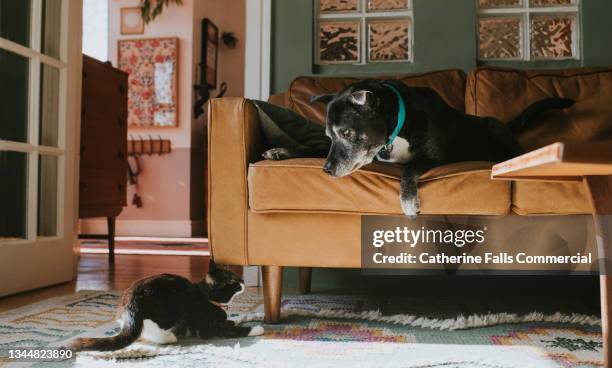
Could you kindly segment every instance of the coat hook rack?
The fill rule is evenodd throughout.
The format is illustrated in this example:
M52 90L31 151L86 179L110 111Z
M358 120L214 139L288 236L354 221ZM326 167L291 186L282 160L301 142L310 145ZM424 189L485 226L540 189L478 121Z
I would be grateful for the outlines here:
M143 155L162 155L171 153L172 150L171 145L171 140L167 139L164 139L160 136L154 138L150 135L144 139L139 135L137 139L134 139L131 134L128 143L128 156L134 156L139 157Z

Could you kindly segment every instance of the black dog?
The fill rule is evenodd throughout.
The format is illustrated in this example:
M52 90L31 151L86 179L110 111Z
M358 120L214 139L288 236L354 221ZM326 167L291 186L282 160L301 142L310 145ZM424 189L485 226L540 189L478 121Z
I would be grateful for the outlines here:
M543 112L549 109L567 108L574 104L575 100L560 98L550 98L541 100L533 104L507 125L493 118L482 118L465 114L452 108L433 89L421 87L409 87L398 81L365 80L351 85L336 94L316 96L310 102L327 102L327 115L326 134L331 138L331 146L323 170L329 175L338 177L347 175L378 158L383 161L405 164L401 180L400 201L404 213L412 217L419 213L419 202L417 192L418 177L431 168L453 162L470 161L487 161L500 162L522 154L523 150L516 139L517 134L528 127ZM402 117L401 109L405 111L405 117Z

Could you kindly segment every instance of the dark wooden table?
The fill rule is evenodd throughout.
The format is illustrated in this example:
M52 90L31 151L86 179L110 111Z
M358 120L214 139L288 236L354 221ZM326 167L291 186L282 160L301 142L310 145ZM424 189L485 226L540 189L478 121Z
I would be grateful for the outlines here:
M602 329L604 345L604 353L605 367L612 368L612 348L610 340L610 333L612 326L610 315L612 308L612 236L612 140L602 142L568 143L555 143L504 162L495 165L492 170L492 179L513 180L559 181L568 182L582 182L586 187L590 202L595 226L600 275Z

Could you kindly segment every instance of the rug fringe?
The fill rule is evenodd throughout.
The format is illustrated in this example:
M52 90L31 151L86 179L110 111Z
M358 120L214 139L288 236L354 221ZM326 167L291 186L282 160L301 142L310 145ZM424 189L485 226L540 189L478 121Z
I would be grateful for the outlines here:
M358 313L339 310L320 310L316 312L289 308L282 308L281 313L283 318L291 316L309 317L365 320L390 323L400 325L443 330L457 330L505 324L512 324L530 322L547 322L577 324L582 325L600 326L602 320L595 316L574 313L570 314L559 313L547 314L535 311L524 315L509 313L492 313L481 315L477 314L466 316L461 315L455 318L440 319L423 317L413 315L401 314L386 316L379 311L366 311ZM264 312L252 312L230 317L234 322L239 323L264 321Z

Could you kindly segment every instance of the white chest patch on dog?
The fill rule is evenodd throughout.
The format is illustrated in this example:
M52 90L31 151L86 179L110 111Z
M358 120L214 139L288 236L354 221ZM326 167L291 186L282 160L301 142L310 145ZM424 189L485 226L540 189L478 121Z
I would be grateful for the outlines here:
M378 160L380 161L394 163L406 163L410 160L411 156L410 149L410 145L406 139L397 136L393 142L393 148L388 159L384 159L377 155Z

